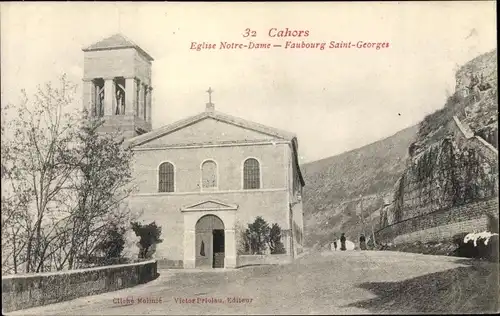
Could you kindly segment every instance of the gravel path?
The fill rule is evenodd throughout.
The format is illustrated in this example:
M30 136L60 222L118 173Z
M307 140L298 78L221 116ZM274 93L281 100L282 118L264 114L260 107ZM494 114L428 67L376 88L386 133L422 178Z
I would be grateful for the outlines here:
M457 258L385 251L357 251L339 252L308 253L290 265L276 266L259 266L230 270L205 271L161 270L159 278L149 283L132 288L16 312L8 315L105 315L226 314L344 314L445 313L498 312L498 265Z

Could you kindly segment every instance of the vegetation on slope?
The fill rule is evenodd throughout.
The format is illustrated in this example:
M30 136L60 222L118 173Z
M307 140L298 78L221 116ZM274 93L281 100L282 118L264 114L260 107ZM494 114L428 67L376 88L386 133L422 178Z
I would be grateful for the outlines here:
M371 230L371 222L378 223L378 214L371 214L381 206L386 193L392 192L393 185L403 171L409 145L414 141L417 131L417 126L413 126L399 132L392 136L363 147L342 154L306 164L302 166L307 186L304 187L304 215L307 246L312 246L316 244L323 245L332 241L336 233L337 239L343 231L349 240L356 241L363 227L363 219L368 230L366 233Z
M489 136L497 132L498 116L497 85L497 62L496 57L497 53L496 49L481 55L468 62L457 71L456 76L456 86L455 93L448 98L443 108L438 110L433 113L426 116L419 125L418 137L412 147L415 149L414 154L418 154L431 144L444 138L447 132L444 127L455 115L463 122L469 125L473 132L478 135L493 143L494 147L498 147L494 137Z

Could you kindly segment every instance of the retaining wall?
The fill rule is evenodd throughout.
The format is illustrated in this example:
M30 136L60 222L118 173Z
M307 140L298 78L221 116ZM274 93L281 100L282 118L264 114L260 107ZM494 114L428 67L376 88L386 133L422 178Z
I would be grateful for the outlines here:
M73 299L84 296L93 295L117 290L148 282L154 279L158 276L157 269L157 262L154 260L144 262L77 270L31 274L21 275L17 274L2 277L2 305L3 313L38 306L50 304Z
M448 240L457 234L467 232L491 230L498 229L491 226L498 222L499 206L498 198L494 198L450 208L438 210L418 216L387 226L376 232L376 240L383 242L391 242L395 244L408 243L419 241L423 242Z
M450 132L453 143L449 143L455 153L451 157L453 161L439 160L438 157L447 158L442 149L437 158L430 155L428 163L434 163L431 173L422 179L418 179L419 170L413 170L408 167L403 177L399 179L395 186L395 190L398 194L399 200L382 210L381 217L383 228L376 232L376 237L378 241L397 244L414 242L443 241L451 238L458 233L489 230L498 230L498 150L478 136L474 136L468 125L461 122L455 115L445 128ZM469 160L456 156L466 154L470 150L478 155L474 158ZM443 141L432 146L444 146ZM414 158L423 159L427 157L422 156ZM472 189L467 196L467 189ZM437 150L435 147L428 150ZM466 181L470 177L474 178Z

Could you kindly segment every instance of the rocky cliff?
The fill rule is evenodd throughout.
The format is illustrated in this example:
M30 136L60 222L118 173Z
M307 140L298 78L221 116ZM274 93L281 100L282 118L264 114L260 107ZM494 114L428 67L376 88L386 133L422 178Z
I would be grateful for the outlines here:
M462 122L469 126L474 134L480 135L498 149L498 142L496 136L498 129L497 69L497 49L479 56L468 62L457 71L456 76L456 85L454 94L449 97L443 108L425 117L423 121L419 124L418 136L415 142L411 145L410 149L415 156L436 142L443 139L449 132L446 128L448 123L452 120L453 116L457 116Z
M428 116L420 123L416 141L409 146L409 155L405 168L394 187L393 203L381 211L380 226L385 227L412 218L431 213L437 210L447 209L498 196L498 129L497 70L496 49L472 60L459 69L456 74L456 91L448 100L443 108Z

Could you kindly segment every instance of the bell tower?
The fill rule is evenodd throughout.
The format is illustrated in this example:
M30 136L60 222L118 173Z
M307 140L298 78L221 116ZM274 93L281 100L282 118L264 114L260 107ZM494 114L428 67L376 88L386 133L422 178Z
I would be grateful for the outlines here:
M151 69L153 58L135 43L120 34L115 34L84 49L83 105L90 115L104 117L104 123L101 127L101 132L108 133L119 132L127 139L151 131L152 127L151 116L152 102L152 94Z

